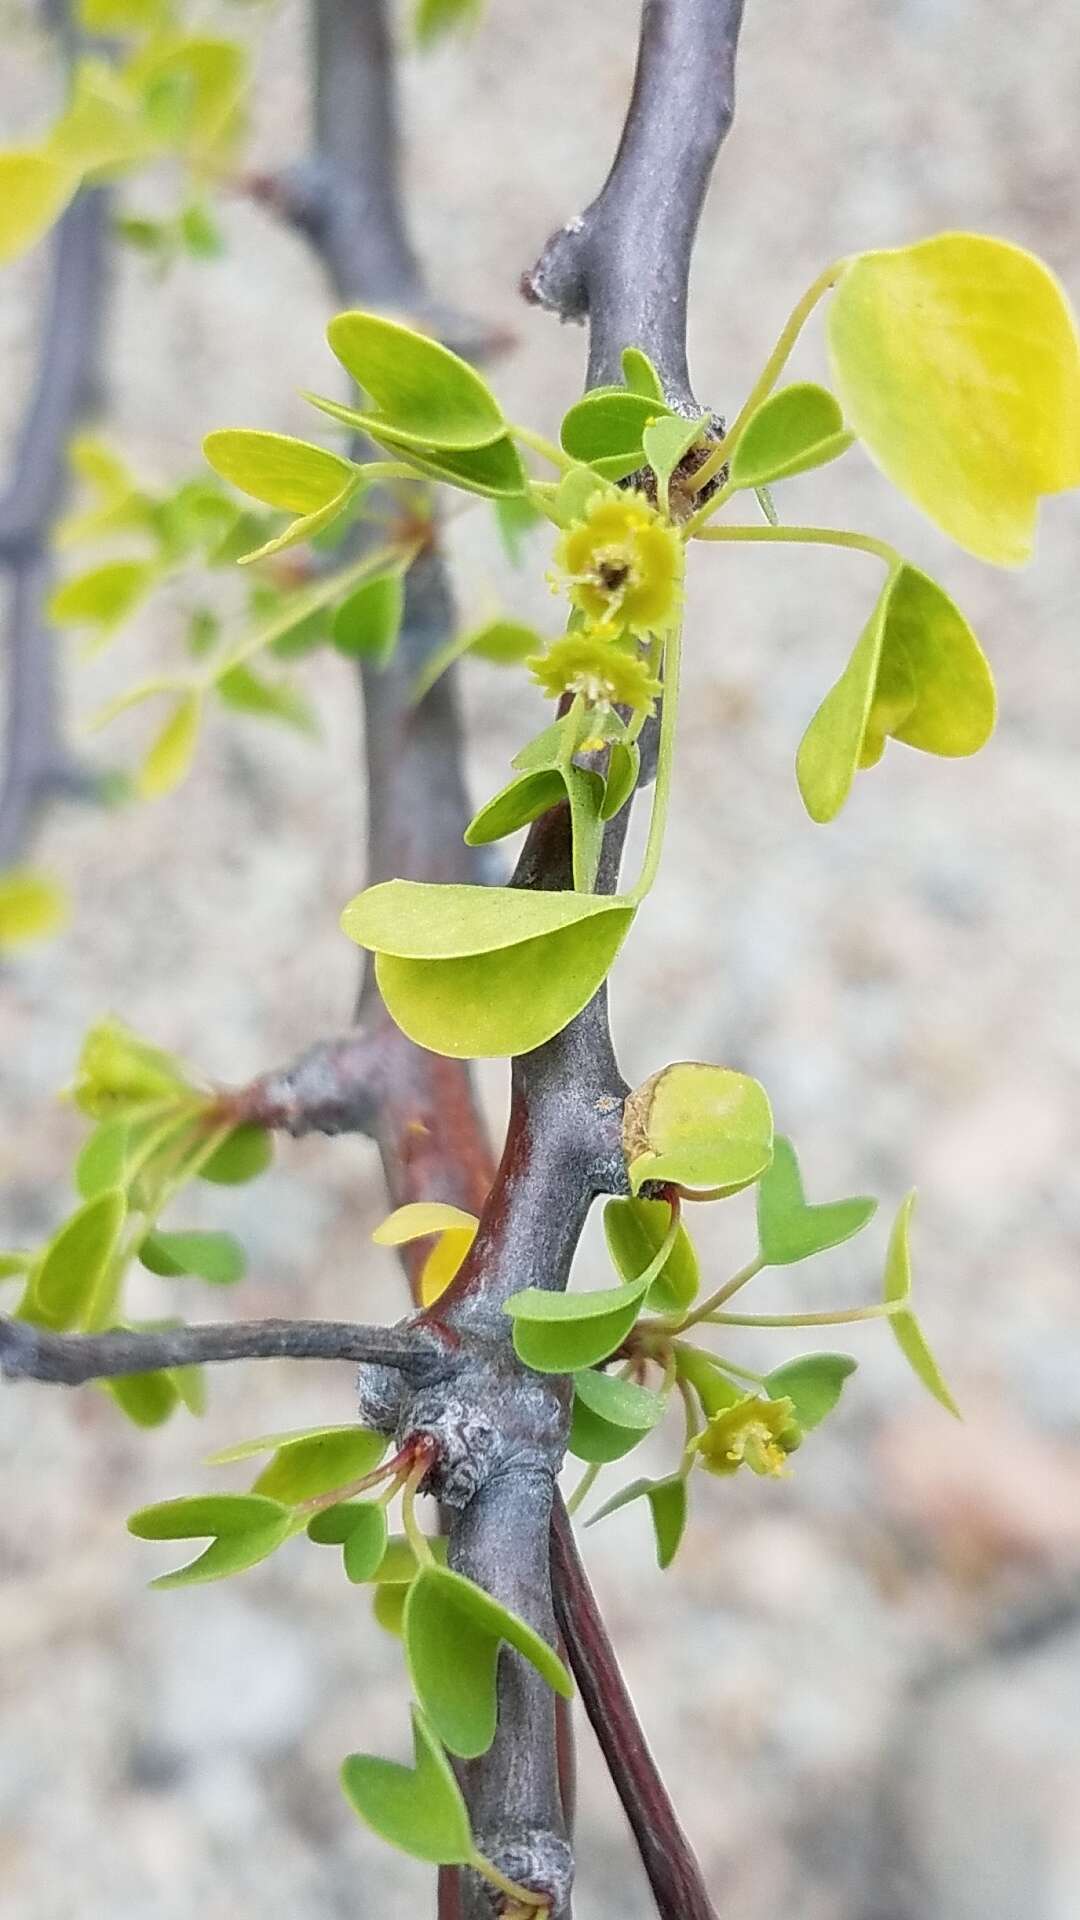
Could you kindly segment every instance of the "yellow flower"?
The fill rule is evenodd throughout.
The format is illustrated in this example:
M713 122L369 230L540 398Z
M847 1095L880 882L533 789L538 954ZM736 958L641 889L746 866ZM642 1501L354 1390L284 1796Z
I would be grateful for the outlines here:
M660 683L649 673L646 662L632 648L594 632L570 633L553 643L546 653L529 658L527 663L537 684L554 699L565 693L583 696L590 706L604 708L623 706L639 712L651 713L654 699L661 691Z
M683 571L683 544L676 529L659 515L642 493L601 491L592 496L582 518L563 532L555 553L562 588L591 623L607 623L636 635L664 634L678 621Z
M800 1445L801 1434L795 1419L793 1403L785 1398L774 1400L748 1395L711 1417L706 1427L690 1444L699 1455L708 1471L720 1476L731 1475L744 1463L759 1475L777 1477L785 1475L787 1456Z

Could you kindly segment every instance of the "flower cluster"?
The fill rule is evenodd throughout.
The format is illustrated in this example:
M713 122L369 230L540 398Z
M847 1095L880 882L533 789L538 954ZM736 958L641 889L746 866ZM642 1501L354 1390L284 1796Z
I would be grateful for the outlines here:
M745 1464L758 1475L777 1477L785 1475L787 1458L800 1444L801 1435L790 1399L782 1398L774 1400L748 1395L713 1416L706 1427L690 1444L707 1469L718 1476L729 1476Z
M683 545L676 529L655 510L644 494L601 488L589 500L582 515L564 530L557 545L553 586L567 595L573 608L569 632L543 655L528 662L539 685L555 698L568 691L599 707L623 706L649 714L661 686L638 644L664 638L678 620L682 595Z

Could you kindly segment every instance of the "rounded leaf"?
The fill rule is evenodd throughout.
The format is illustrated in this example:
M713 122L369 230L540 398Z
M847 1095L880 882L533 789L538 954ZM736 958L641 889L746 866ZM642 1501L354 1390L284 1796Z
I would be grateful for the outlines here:
M413 1769L369 1755L353 1754L344 1761L341 1775L344 1792L355 1812L381 1839L418 1859L436 1865L466 1865L473 1859L474 1851L468 1814L450 1763L421 1711L412 1709L415 1762Z
M190 1539L211 1536L211 1544L195 1561L150 1583L157 1589L168 1589L228 1577L249 1567L269 1556L290 1532L292 1518L288 1509L273 1500L251 1495L214 1495L175 1499L137 1511L128 1520L128 1529L138 1538L153 1540Z
M229 429L210 433L203 441L204 456L215 471L242 491L270 507L300 515L309 515L334 502L356 471L353 463L316 445L276 433L253 430Z
M12 867L0 872L0 953L51 935L62 927L68 916L68 903L61 887L47 875L26 867Z
M665 1407L663 1396L617 1377L588 1369L574 1375L575 1394L568 1447L578 1458L595 1463L607 1463L621 1458L640 1442L663 1418Z
M643 440L646 428L671 411L663 401L625 389L613 389L587 395L570 409L562 422L561 443L567 453L609 479L621 480L645 463Z
M368 658L381 667L392 657L397 643L404 611L404 581L400 571L392 571L364 582L340 604L334 613L331 630L334 647L347 656Z
M655 1257L668 1231L670 1220L670 1209L666 1202L631 1197L609 1199L604 1210L604 1229L609 1253L616 1268L626 1281L635 1281ZM697 1257L685 1226L680 1223L673 1246L649 1290L648 1304L654 1311L674 1313L685 1311L697 1295L700 1279Z
M374 413L364 416L370 427L391 429L398 440L423 448L462 450L483 447L505 435L505 420L492 392L474 368L435 340L377 314L350 311L332 319L326 334L333 353L374 403Z
M140 1263L150 1271L162 1277L194 1276L214 1285L233 1285L243 1278L246 1268L246 1258L243 1246L235 1236L226 1232L164 1232L159 1230L147 1235L139 1249Z
M688 1491L686 1479L680 1474L661 1479L640 1479L628 1485L591 1515L586 1525L591 1525L641 1498L648 1499L654 1529L658 1567L664 1571L674 1560L685 1529L688 1513Z
M223 1185L237 1185L246 1183L266 1170L273 1160L274 1149L272 1136L264 1129L249 1124L235 1128L199 1169L199 1177L209 1183Z
M757 1220L761 1257L765 1265L782 1265L797 1262L840 1244L859 1232L877 1211L877 1200L863 1196L812 1206L806 1202L797 1156L790 1140L777 1135L771 1165L761 1177L757 1197Z
M774 392L756 409L741 432L730 457L730 480L737 488L753 488L816 468L840 456L852 443L855 436L846 430L840 406L828 390L812 383L796 383Z
M473 1758L490 1748L497 1722L497 1670L501 1644L507 1643L530 1662L557 1693L570 1699L574 1687L562 1662L545 1640L473 1582L442 1567L423 1567L409 1589L404 1612L404 1636L407 1661L417 1699L439 1737L450 1750L464 1758Z
M48 1244L31 1284L33 1319L53 1330L62 1331L78 1325L91 1310L97 1289L105 1277L117 1248L126 1215L126 1199L120 1190L112 1188L77 1209Z
M691 1187L733 1192L757 1179L771 1161L773 1137L772 1113L767 1096L758 1082L742 1073L697 1062L682 1062L665 1068L646 1081L625 1103L623 1136L632 1189L636 1195L644 1181L668 1181Z
M60 216L78 184L78 173L61 161L31 150L13 151L0 154L0 265L5 264L33 246Z
M770 1398L790 1400L800 1429L808 1431L816 1427L838 1404L846 1379L855 1371L857 1363L848 1356L829 1353L804 1355L776 1369L767 1376L765 1386Z
M307 1534L314 1543L342 1545L345 1571L350 1583L361 1584L376 1578L387 1549L388 1530L385 1507L371 1501L348 1501L316 1513L308 1523Z
M999 566L1021 565L1030 557L1039 495L1080 486L1080 342L1074 317L1060 285L1044 264L1024 249L984 235L944 233L911 246L857 256L846 264L828 312L828 344L836 389L851 425L890 480L961 547Z

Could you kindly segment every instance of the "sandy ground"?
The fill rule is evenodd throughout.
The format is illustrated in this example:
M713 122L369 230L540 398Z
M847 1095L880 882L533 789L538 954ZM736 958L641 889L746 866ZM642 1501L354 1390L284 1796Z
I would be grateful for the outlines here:
M669 858L613 982L615 1025L629 1078L686 1055L723 1060L758 1073L801 1150L811 1193L879 1192L883 1218L853 1249L762 1284L761 1308L819 1307L877 1285L888 1211L918 1184L917 1277L928 1325L967 1417L960 1429L920 1395L879 1328L853 1331L860 1369L837 1419L801 1455L790 1481L703 1486L683 1557L662 1579L636 1511L588 1534L588 1557L645 1722L727 1920L1075 1920L1080 1910L1080 1377L1078 1115L1076 556L1080 511L1074 498L1046 509L1032 571L997 575L947 549L858 456L784 490L783 515L873 527L937 573L969 613L999 674L1003 715L992 746L973 764L936 762L894 746L829 830L808 824L790 764L805 721L846 657L875 587L865 560L818 554L708 554L694 569L685 715ZM350 1416L350 1375L249 1368L215 1382L207 1421L136 1436L102 1403L27 1389L0 1399L5 1476L0 1513L0 1912L6 1920L363 1920L427 1912L426 1875L369 1840L337 1796L335 1765L349 1748L402 1750L401 1660L329 1556L296 1545L244 1580L189 1595L148 1595L145 1579L167 1560L124 1536L132 1507L201 1485L200 1456L233 1437ZM53 816L40 846L77 898L72 932L0 980L0 1244L44 1233L63 1215L78 1127L55 1099L88 1021L107 1007L222 1078L247 1076L346 1020L356 964L336 916L361 879L355 714L345 665L320 657L304 676L324 722L322 747L239 721L215 721L186 790L156 808ZM692 356L701 398L731 413L797 295L830 258L959 224L1029 243L1080 294L1080 41L1068 0L749 1L738 118L705 216L693 291ZM549 232L596 189L615 139L633 60L632 0L496 0L476 41L405 68L415 229L440 291L519 335L498 380L511 412L549 430L580 384L582 336L519 308L514 284ZM110 353L110 428L133 460L163 477L195 469L201 433L222 423L313 430L295 388L326 383L325 292L301 245L238 201L224 208L227 258L156 284L137 260L118 264ZM235 1311L394 1314L401 1300L390 1258L366 1245L382 1204L374 1155L363 1143L287 1145L264 1183L198 1203L198 1218L238 1229L252 1259ZM619 1812L587 1732L582 1737L579 1910L586 1920L636 1920L650 1909ZM303 7L290 2L263 19L256 158L272 166L301 149L304 117ZM466 680L475 791L490 792L540 714L537 695L478 665ZM464 619L503 603L545 617L544 586L507 577L483 513L462 520L454 541ZM0 284L0 429L14 428L35 342L35 259ZM4 0L3 138L36 126L49 98L40 43ZM69 676L72 715L178 647L178 620L166 609L124 637L113 660ZM747 1256L751 1217L737 1201L701 1223L705 1267L718 1278ZM747 1336L738 1353L773 1364L798 1346ZM822 372L820 330L812 330L796 370ZM482 1080L497 1125L505 1076L496 1066ZM595 1236L581 1256L584 1279L603 1272ZM140 736L136 722L107 745L123 759Z

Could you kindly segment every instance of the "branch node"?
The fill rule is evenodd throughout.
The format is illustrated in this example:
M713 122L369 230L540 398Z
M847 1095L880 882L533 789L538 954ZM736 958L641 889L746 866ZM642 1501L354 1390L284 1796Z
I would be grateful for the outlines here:
M501 1873L521 1887L547 1897L549 1914L563 1914L567 1909L574 1881L573 1853L566 1840L550 1830L526 1829L513 1837L503 1833L477 1836L477 1848ZM507 1896L477 1876L470 1875L477 1892L484 1889L491 1914L504 1914L507 1910Z

